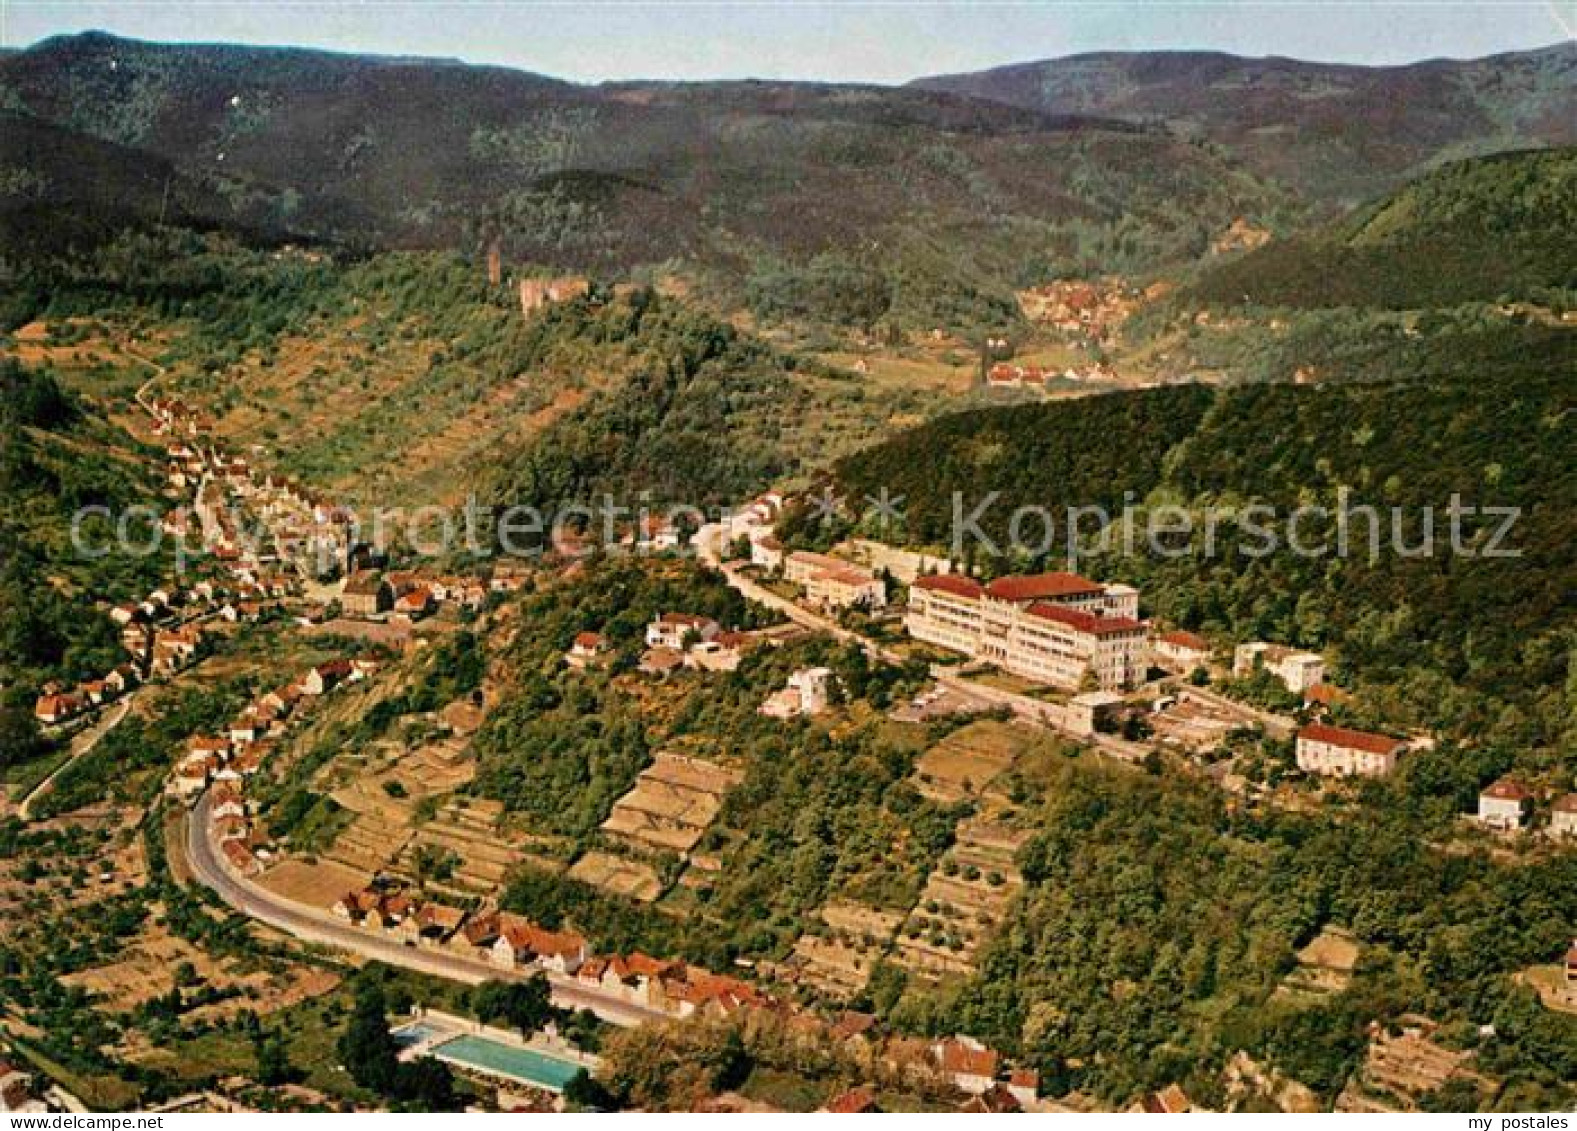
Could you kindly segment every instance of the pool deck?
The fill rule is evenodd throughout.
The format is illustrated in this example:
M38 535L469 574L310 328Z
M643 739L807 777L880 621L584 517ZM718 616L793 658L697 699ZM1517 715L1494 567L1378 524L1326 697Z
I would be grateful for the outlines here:
M445 1056L441 1047L460 1037L467 1036L493 1043L506 1049L529 1052L595 1072L601 1062L597 1057L581 1051L555 1035L538 1032L526 1041L517 1033L435 1010L427 1010L393 1027L395 1036L417 1034L418 1039L401 1049L399 1056L403 1061L431 1055L464 1071L476 1073L517 1086L523 1086L551 1092L561 1091L559 1087L496 1068Z

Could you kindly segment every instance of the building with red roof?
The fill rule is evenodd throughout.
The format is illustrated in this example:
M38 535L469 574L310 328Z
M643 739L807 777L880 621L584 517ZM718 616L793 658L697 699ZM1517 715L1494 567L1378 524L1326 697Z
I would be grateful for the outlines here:
M1137 591L1127 586L1105 586L1072 573L1057 572L999 578L986 585L958 575L927 575L914 580L904 625L912 637L991 663L1014 675L1068 689L1078 688L1091 674L1102 689L1126 688L1143 681L1147 667L1146 628L1137 618Z
M1322 724L1310 724L1299 730L1296 739L1296 757L1299 768L1307 773L1339 777L1382 777L1392 772L1408 744L1403 740L1370 732Z
M1518 781L1509 777L1503 777L1484 789L1479 796L1477 819L1482 824L1501 831L1510 831L1521 828L1526 824L1530 814L1532 802L1532 793Z

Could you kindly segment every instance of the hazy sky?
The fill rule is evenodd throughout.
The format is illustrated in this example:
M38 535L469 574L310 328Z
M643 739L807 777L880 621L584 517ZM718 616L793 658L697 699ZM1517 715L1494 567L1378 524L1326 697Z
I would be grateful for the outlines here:
M573 79L646 78L805 78L886 82L1099 49L1212 48L1247 54L1368 63L1393 63L1438 56L1464 57L1544 45L1570 37L1577 26L1577 0L1481 0L1477 3L1268 0L993 0L756 0L744 3L686 0L658 3L623 0L372 0L357 2L241 0L118 0L112 3L0 0L0 33L6 46L23 46L53 34L96 28L147 39L314 45L338 50L454 56L473 62L500 63Z

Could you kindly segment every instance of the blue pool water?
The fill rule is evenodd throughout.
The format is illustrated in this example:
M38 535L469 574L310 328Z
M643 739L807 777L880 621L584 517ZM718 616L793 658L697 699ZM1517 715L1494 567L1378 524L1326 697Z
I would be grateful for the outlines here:
M437 1047L433 1053L438 1059L473 1068L553 1091L559 1091L581 1070L579 1065L529 1049L514 1047L473 1035L462 1035Z

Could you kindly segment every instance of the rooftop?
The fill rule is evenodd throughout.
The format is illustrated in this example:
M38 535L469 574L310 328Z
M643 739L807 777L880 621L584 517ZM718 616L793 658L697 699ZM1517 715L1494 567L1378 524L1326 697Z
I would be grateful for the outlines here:
M1038 600L1102 594L1104 590L1100 584L1076 574L1065 572L1051 572L1035 575L1005 576L986 585L985 592L995 599L1016 603Z
M1298 738L1376 754L1387 754L1405 745L1403 740L1375 733L1321 724L1311 724L1298 731Z

